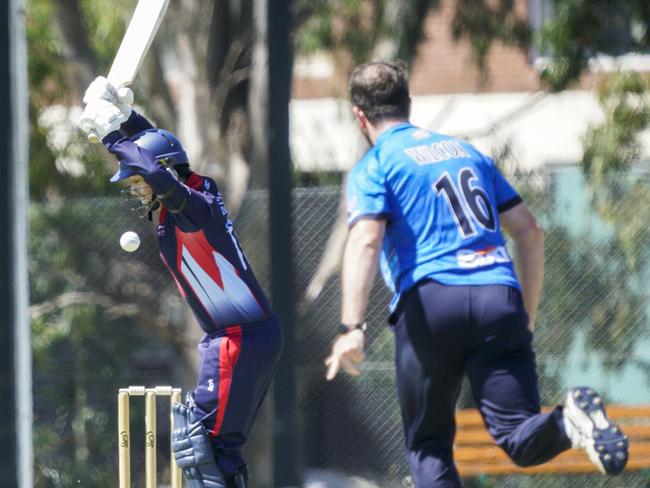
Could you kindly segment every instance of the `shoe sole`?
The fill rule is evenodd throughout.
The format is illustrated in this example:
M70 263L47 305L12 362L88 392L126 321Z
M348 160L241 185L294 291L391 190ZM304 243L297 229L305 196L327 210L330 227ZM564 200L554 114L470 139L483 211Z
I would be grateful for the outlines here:
M586 445L582 446L586 451L590 459L603 474L616 475L624 470L628 457L628 439L614 422L607 416L602 399L593 389L585 387L575 387L570 390L565 407L567 418L576 429L581 432L586 440Z

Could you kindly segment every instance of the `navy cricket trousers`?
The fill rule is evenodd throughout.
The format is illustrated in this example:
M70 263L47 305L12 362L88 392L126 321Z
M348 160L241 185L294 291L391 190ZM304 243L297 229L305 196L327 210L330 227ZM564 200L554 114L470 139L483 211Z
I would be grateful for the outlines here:
M236 473L244 463L240 451L248 437L259 409L271 382L274 368L282 348L282 332L276 317L266 321L242 326L233 326L204 336L199 345L200 360L198 384L193 394L196 405L194 412L202 421L211 438L216 454L217 460L224 471Z
M455 432L455 409L463 377L467 373L474 399L489 431L497 443L517 465L526 466L544 463L571 446L563 427L561 406L546 414L541 414L534 353L532 349L532 338L520 291L512 287L499 285L481 286L447 286L431 281L423 281L405 294L397 311L395 327L397 384L411 472L417 488L461 488L462 483L453 462L452 449Z

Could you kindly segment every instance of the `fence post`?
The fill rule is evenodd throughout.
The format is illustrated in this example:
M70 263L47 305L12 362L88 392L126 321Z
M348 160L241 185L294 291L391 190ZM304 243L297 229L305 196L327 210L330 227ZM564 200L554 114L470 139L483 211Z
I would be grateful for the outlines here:
M266 22L268 49L268 89L269 99L267 121L270 222L270 257L272 306L281 319L284 335L284 349L278 365L273 389L274 421L273 461L274 481L273 486L279 488L299 486L298 449L296 411L294 315L294 294L292 236L292 169L289 145L289 105L291 92L292 52L290 38L292 25L291 18L291 1L273 2L266 0Z
M27 66L24 0L11 0L0 3L0 105L3 109L3 114L0 118L0 399L0 447L0 477L4 488L29 488L33 487L32 418L31 334L28 315L29 293L27 270L27 216L28 194L27 175L28 155Z

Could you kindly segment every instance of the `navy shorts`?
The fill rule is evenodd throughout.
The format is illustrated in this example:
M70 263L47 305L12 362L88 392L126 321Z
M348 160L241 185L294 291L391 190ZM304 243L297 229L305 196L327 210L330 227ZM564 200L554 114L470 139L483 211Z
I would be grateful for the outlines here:
M460 479L453 464L452 448L455 434L455 410L464 374L468 377L474 399L490 432L499 446L519 465L532 465L547 461L571 446L562 426L561 410L557 409L548 414L541 414L534 353L532 347L532 334L528 328L528 319L519 290L505 285L473 286L446 286L429 280L418 284L404 295L397 312L395 325L397 386L411 468L417 487L461 487Z
M246 441L265 395L271 382L274 368L282 349L282 333L277 318L268 321L240 326L233 326L209 335L205 335L199 344L200 362L198 383L193 395L196 405L195 413L203 419L203 423L212 438L212 443L217 449L232 450L239 450Z

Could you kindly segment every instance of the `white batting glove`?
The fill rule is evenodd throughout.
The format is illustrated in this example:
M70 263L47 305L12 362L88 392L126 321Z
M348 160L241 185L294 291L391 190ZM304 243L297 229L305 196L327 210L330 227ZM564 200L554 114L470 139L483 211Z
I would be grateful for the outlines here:
M105 100L115 105L128 116L130 116L134 99L133 93L131 89L127 87L123 87L117 88L109 82L107 77L99 76L89 85L84 95L83 102L86 104L91 104L98 100Z
M86 105L98 99L103 99L112 103L117 103L117 89L108 81L106 77L100 76L93 80L86 90L83 101Z
M117 101L116 105L124 112L128 112L129 117L130 116L134 99L134 95L132 90L127 87L120 87L117 91Z
M100 139L104 138L108 134L119 129L122 123L128 119L131 111L126 112L116 105L104 99L96 99L86 106L78 123L78 127L84 132L88 134L94 134Z

